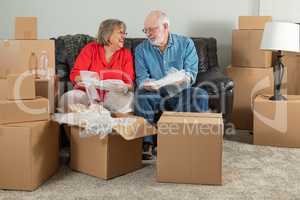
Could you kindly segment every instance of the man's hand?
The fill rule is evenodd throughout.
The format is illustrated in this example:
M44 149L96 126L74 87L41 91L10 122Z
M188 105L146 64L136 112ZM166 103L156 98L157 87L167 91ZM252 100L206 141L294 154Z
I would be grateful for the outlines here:
M191 82L191 78L188 76L184 76L186 77L182 79L175 82L176 85L179 86L183 84L189 84Z
M158 89L158 86L151 81L145 81L143 86L145 90L150 91L158 91L159 87Z

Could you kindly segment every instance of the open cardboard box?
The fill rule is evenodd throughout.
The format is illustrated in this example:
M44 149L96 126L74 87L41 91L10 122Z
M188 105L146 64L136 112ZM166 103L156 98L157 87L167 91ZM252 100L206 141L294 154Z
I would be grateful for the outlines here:
M156 128L146 122L143 118L135 116L130 116L136 119L136 121L128 126L120 125L113 127L113 132L103 138L101 138L97 135L82 137L80 133L81 129L75 126L71 127L71 156L70 167L74 170L104 179L108 179L122 175L140 169L142 166L142 141L144 136L156 134Z

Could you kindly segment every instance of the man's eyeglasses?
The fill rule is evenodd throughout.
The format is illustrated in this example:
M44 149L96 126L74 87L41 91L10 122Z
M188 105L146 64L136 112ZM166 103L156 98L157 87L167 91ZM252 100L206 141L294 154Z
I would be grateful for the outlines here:
M142 29L142 30L145 34L155 31L160 27L158 26L154 27L151 27Z

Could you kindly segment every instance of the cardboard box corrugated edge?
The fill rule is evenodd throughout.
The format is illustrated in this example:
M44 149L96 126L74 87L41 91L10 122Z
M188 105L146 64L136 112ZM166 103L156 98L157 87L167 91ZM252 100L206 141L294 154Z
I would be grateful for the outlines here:
M218 124L219 127L218 130L221 130L222 136L221 135L221 140L217 140L219 144L217 145L221 147L221 149L219 152L218 151L220 160L218 160L218 166L222 166L218 169L220 174L218 176L220 179L212 183L202 183L200 184L215 185L222 185L223 183L222 171L223 171L222 167L223 153L223 132L224 134L223 119L221 113L195 113L175 112L164 112L162 116L165 116L158 121L158 126L159 128L162 123L174 123L174 117L183 117L192 118L193 122L195 122L195 117L200 117L207 118L211 121L214 118L218 119L213 123L211 124ZM157 169L156 181L160 182L164 182L171 183L169 182L177 183L176 181L172 181L160 180L159 176L158 175L158 171ZM186 182L180 181L180 183L191 184L195 184L193 183L199 184L198 181L184 181ZM157 159L157 166L159 166L159 159ZM164 117L171 117L169 120L165 118ZM158 135L159 133L159 129L158 127Z

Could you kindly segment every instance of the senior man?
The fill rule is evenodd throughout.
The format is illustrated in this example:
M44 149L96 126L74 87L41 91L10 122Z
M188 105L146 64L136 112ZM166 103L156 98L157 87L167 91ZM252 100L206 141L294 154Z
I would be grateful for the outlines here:
M190 38L169 32L170 23L166 13L156 10L150 12L145 19L143 32L147 35L147 39L137 46L135 50L135 61L136 83L138 88L136 92L135 101L135 114L143 117L152 124L156 123L161 113L166 110L170 111L187 112L206 112L208 109L208 94L202 89L191 86L195 81L198 71L198 58L194 44ZM173 69L185 73L179 79L164 87L158 88L154 81L161 80L169 74ZM155 139L152 135L144 138L144 150L146 151L151 146L155 146ZM170 75L169 78L173 79Z

